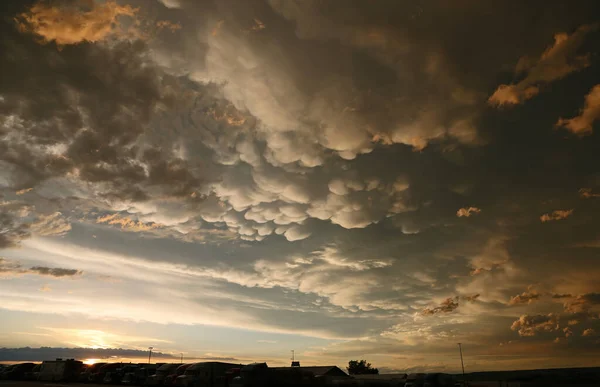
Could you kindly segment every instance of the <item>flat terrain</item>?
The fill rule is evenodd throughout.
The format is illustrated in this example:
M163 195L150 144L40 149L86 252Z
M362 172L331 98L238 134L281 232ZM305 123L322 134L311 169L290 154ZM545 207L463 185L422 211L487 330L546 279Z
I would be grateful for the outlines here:
M14 381L4 380L0 382L0 387L61 387L106 387L106 385L89 384L79 383L55 383L35 381Z

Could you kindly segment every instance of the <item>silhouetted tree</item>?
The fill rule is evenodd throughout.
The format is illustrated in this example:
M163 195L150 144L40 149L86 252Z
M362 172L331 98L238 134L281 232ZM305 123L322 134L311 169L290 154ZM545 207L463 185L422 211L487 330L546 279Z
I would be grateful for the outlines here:
M366 360L350 360L347 369L350 375L373 374L378 374L379 372L377 368L372 368L371 363L367 363Z

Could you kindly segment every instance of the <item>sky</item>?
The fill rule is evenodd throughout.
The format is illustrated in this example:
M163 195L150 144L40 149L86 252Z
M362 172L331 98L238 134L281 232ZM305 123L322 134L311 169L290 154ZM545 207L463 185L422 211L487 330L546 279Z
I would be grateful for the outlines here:
M105 350L119 358L152 348L166 356L288 365L292 349L302 365L344 364L353 359L366 359L382 371L436 370L454 372L461 369L457 343L462 343L467 371L600 366L600 5L596 0L505 2L487 0L429 1L208 0L30 1L0 1L0 348L0 360L23 360L16 347L55 347L77 356Z

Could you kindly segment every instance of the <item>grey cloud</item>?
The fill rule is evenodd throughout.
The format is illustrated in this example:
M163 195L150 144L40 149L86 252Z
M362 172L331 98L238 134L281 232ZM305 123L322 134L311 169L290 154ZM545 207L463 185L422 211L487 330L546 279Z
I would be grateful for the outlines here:
M26 347L20 348L0 348L0 360L7 361L43 361L49 358L67 358L84 359L93 358L107 360L115 357L122 358L120 357L142 358L147 357L147 350L107 348L93 349L95 348L67 348L45 347L36 348ZM157 351L152 355L162 359L179 359L178 354L177 356Z
M3 258L0 258L0 272L3 273L20 275L21 274L34 274L46 276L50 276L59 278L62 277L69 277L78 276L82 274L83 272L79 270L62 268L55 268L39 266L35 266L28 269L23 267L20 263Z
M44 275L56 277L70 277L80 275L82 274L82 271L74 269L56 268L43 267L39 266L29 268L28 272L37 273L41 275Z

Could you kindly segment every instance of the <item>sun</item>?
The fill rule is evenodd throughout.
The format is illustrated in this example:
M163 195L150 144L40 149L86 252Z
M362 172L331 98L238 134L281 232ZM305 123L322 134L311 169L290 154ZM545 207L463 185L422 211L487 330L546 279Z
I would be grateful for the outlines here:
M101 359L91 358L89 359L85 359L83 362L83 363L88 365L92 365L98 362Z

